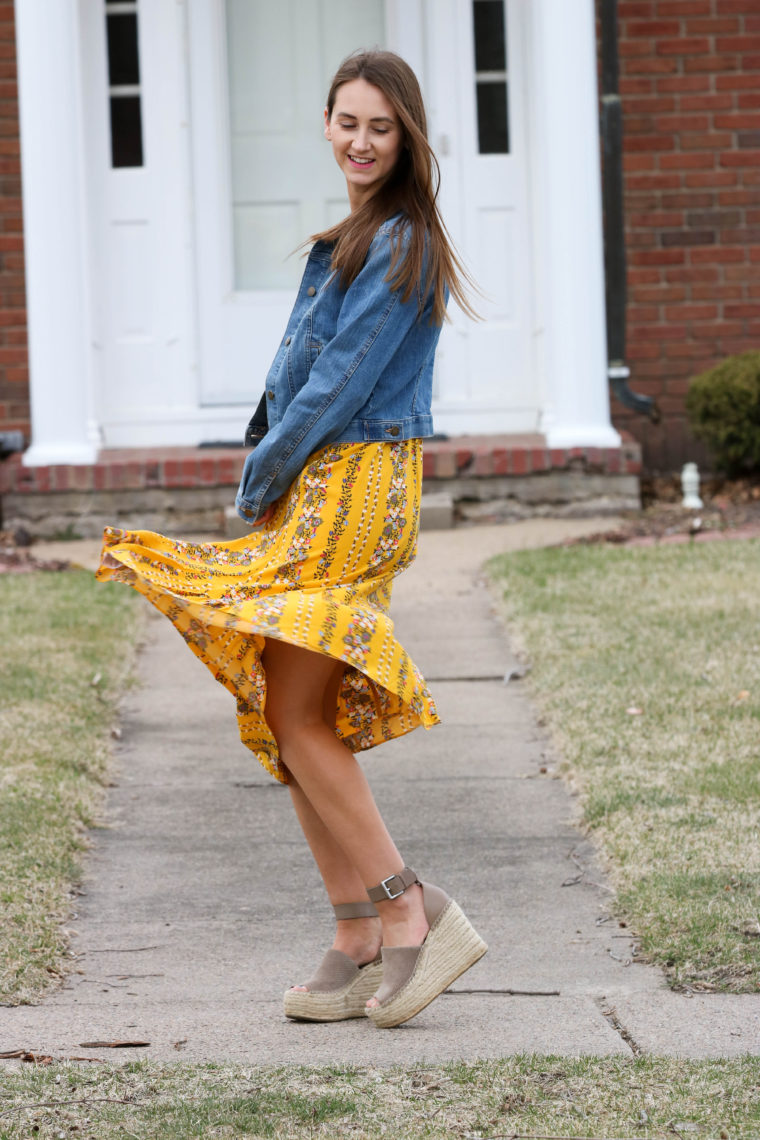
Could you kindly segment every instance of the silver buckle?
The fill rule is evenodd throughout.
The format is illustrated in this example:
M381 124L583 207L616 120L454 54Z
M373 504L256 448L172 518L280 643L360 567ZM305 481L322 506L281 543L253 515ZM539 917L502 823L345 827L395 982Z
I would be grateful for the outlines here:
M393 900L401 896L406 890L400 875L394 874L381 881L380 885L384 890L388 900ZM388 885L393 880L399 880L402 884L401 890L400 890L395 893L392 892Z

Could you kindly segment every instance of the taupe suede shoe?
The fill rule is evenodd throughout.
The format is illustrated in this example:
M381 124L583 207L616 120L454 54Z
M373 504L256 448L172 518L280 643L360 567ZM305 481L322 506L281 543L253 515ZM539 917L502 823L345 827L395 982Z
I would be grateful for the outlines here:
M367 893L373 901L396 898L417 881L422 888L425 911L430 928L422 945L414 947L382 947L383 982L375 995L379 1005L365 1010L376 1026L384 1028L397 1026L413 1018L486 953L487 945L474 929L456 902L450 898L438 887L418 880L414 872L405 867L401 873L390 877Z
M316 973L306 984L306 991L286 990L284 997L284 1010L286 1017L295 1020L329 1022L366 1016L366 1004L381 983L383 970L381 957L365 965L357 966L349 956L337 949L329 949ZM337 920L377 916L377 911L370 901L341 904L333 907Z

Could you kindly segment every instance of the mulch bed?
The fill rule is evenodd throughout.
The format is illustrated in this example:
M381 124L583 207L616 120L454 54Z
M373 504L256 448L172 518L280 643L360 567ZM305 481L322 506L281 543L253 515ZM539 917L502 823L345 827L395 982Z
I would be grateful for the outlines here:
M24 573L41 570L46 571L60 571L69 568L69 562L65 560L45 560L34 557L29 548L30 540L24 533L14 534L7 531L0 531L0 574L7 573Z
M566 545L593 544L610 544L644 546L666 543L704 542L725 539L760 538L760 477L737 480L713 479L704 483L700 491L704 505L700 510L686 509L681 505L683 494L678 475L655 479L642 479L642 495L643 507L641 511L624 513L622 524L614 528L567 541Z

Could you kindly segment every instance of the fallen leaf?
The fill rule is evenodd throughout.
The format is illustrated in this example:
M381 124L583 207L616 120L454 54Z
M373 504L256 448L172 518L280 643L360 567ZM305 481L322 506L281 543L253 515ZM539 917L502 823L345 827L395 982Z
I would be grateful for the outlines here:
M736 696L732 702L734 705L738 705L749 698L750 694L749 690L741 690Z

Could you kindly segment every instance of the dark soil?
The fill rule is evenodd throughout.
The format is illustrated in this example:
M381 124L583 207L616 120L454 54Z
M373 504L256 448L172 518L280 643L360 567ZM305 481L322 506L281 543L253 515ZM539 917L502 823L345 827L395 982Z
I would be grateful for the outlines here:
M704 506L700 509L687 509L682 506L683 493L679 475L642 479L642 510L635 512L623 512L623 524L613 529L575 540L579 543L626 543L644 539L657 541L682 540L687 536L697 539L702 535L721 533L726 537L750 537L755 530L760 534L760 476L730 481L718 478L706 479L699 490Z

